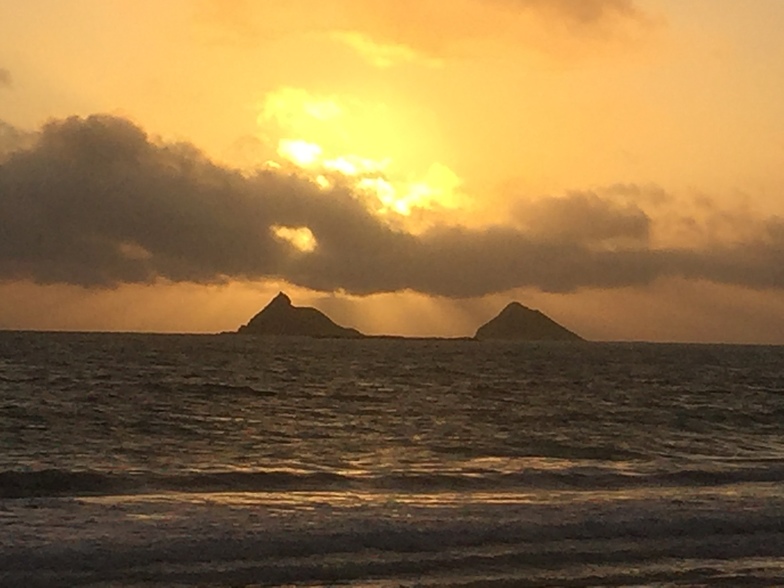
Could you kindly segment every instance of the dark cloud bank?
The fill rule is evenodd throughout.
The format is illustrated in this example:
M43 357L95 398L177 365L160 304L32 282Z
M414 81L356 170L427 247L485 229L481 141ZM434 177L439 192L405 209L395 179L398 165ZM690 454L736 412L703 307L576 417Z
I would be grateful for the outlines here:
M440 226L418 236L396 230L367 210L348 187L323 191L307 179L277 171L262 171L250 178L213 164L190 145L153 142L140 128L121 118L97 116L54 121L43 127L35 142L0 156L0 280L28 279L40 283L64 283L92 287L111 287L124 283L152 283L160 279L176 282L214 283L229 280L277 278L311 289L366 294L407 289L451 297L469 297L525 286L556 292L646 284L661 276L679 276L763 288L784 288L784 220L772 218L757 242L710 250L652 250L645 245L649 219L636 207L615 207L588 193L578 193L532 211L537 225L552 225L549 231L495 226L480 230ZM273 235L273 226L309 227L319 243L314 252L304 254ZM623 247L609 245L621 238Z

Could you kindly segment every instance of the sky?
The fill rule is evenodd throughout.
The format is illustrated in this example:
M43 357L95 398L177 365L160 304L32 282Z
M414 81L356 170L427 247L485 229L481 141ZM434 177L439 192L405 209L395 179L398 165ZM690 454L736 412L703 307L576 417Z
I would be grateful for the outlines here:
M784 35L784 2L777 0L412 0L75 0L0 1L0 329L214 332L236 330L282 289L299 306L316 306L339 323L365 332L425 336L468 336L513 299L539 310L588 339L784 344Z

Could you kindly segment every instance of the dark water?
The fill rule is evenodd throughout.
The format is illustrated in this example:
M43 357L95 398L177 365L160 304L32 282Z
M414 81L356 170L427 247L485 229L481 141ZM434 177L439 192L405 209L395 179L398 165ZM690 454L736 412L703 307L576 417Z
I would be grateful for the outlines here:
M784 347L621 344L525 344L453 341L258 339L245 337L30 333L0 333L0 582L4 585L332 585L403 586L784 585Z

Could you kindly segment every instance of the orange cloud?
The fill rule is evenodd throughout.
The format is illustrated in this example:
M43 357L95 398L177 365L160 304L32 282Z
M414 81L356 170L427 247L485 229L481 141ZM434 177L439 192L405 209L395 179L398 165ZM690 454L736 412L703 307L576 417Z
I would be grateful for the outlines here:
M619 19L623 20L644 21L648 18L635 0L491 0L524 10L536 11L546 18L570 22L584 26L595 26Z
M576 57L585 54L573 46L575 39L580 46L591 40L613 38L618 30L647 29L655 20L633 0L450 0L381 0L370 3L363 0L332 0L316 3L298 0L272 6L243 0L203 0L196 20L207 30L207 38L240 43L256 43L292 34L320 34L349 47L370 64L383 69L406 63L438 68L449 58L469 56L496 50L500 47L518 46L545 54Z
M443 67L443 60L435 56L424 54L416 50L410 45L398 43L386 43L374 41L368 34L356 31L337 31L331 34L332 38L352 48L371 64L379 68L387 68L404 63L413 63L430 67Z

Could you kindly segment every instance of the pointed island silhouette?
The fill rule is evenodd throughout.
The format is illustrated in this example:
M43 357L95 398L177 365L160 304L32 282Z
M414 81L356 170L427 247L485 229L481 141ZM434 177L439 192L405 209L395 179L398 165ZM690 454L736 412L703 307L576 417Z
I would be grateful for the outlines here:
M322 338L360 338L366 336L355 329L342 327L333 322L330 318L315 308L307 307L295 307L288 296L281 291L275 298L246 324L238 329L239 334L289 336L302 336Z
M285 293L281 292L246 324L240 327L236 333L250 335L285 336L299 336L319 338L404 338L406 337L368 336L355 329L340 326L319 310L311 307L296 307ZM513 302L508 305L495 317L480 327L474 336L473 340L560 341L584 341L580 336L560 325L539 311L530 309L517 302Z
M517 302L511 302L497 316L480 327L473 337L478 340L490 340L494 339L528 341L583 341L581 337L557 323L539 311L530 309Z

